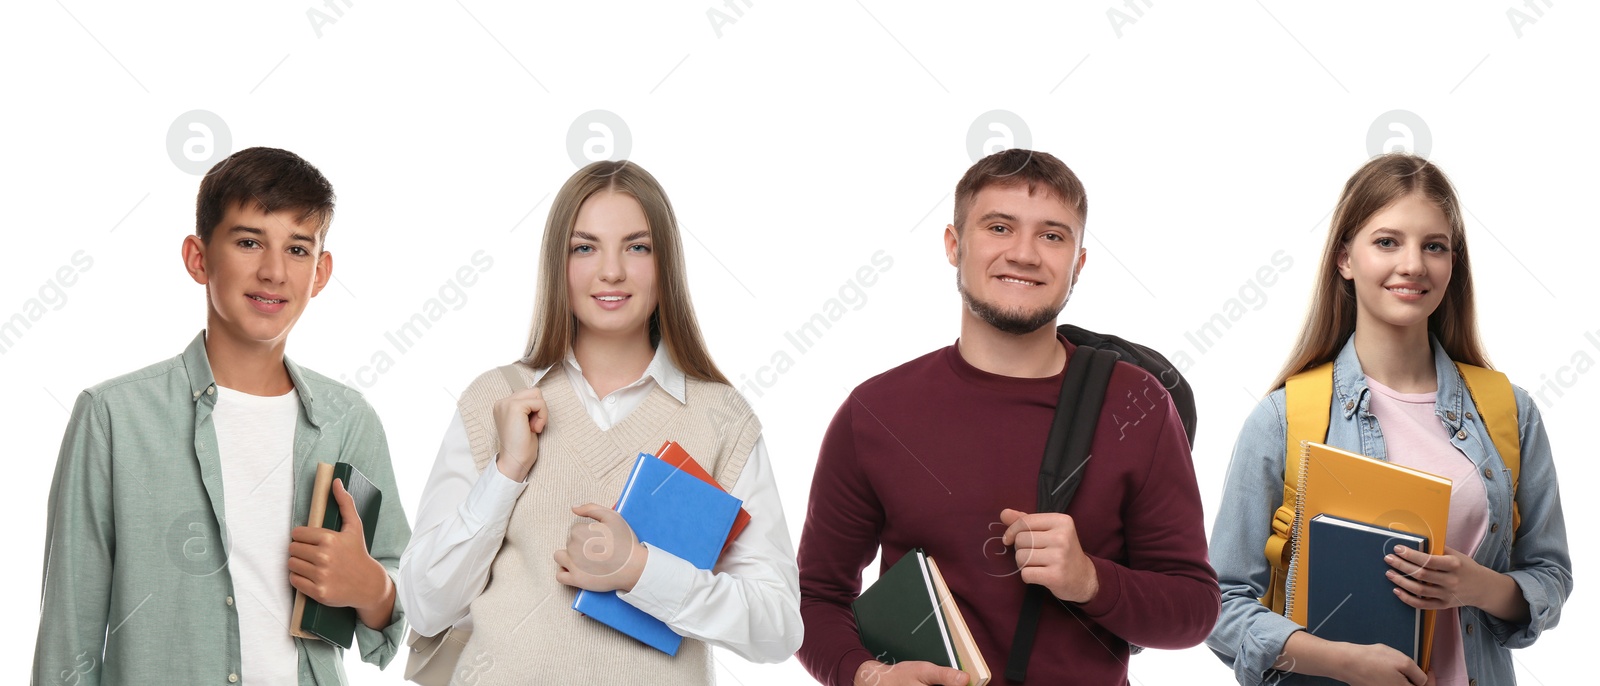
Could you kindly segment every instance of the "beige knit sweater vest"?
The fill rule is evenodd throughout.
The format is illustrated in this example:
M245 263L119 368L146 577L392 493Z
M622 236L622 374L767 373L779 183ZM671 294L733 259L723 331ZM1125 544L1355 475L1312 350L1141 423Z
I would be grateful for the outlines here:
M539 440L538 459L511 514L505 539L491 567L490 578L482 594L469 606L475 629L462 655L457 675L475 677L474 684L606 684L697 685L714 683L710 648L698 640L684 639L676 656L668 656L571 609L577 590L557 583L553 552L565 547L570 525L579 519L569 508L587 502L613 506L639 452L653 453L667 439L679 442L727 490L736 482L760 434L759 422L741 396L727 385L688 379L684 404L656 385L643 403L609 430L599 430L574 392L564 365L556 365L538 383L551 414ZM458 404L480 473L499 450L492 412L493 403L511 392L499 369L480 375L460 397ZM526 382L533 380L533 371L521 364L515 366Z

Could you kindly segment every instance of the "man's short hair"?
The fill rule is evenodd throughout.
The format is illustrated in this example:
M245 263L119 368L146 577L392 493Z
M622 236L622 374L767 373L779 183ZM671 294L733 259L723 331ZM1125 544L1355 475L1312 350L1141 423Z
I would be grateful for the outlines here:
M253 147L236 152L213 166L201 182L196 205L196 234L206 243L230 207L253 205L268 214L284 210L296 212L296 221L302 223L311 220L316 225L318 245L322 244L333 217L335 197L331 184L316 167L292 152L275 148Z
M954 225L958 231L964 230L963 223L975 197L983 188L996 185L1026 185L1030 196L1041 186L1077 212L1081 221L1087 222L1087 205L1085 187L1071 169L1052 154L1022 149L1009 149L986 156L969 168L955 189Z

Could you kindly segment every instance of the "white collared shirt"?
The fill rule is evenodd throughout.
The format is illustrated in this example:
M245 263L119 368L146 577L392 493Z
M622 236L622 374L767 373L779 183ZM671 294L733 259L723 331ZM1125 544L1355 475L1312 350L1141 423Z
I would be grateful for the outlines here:
M795 556L763 438L759 438L730 494L742 500L752 519L713 570L702 570L666 551L651 547L642 575L631 592L617 592L624 601L661 620L681 635L725 648L755 662L781 662L798 650L803 636ZM476 467L460 411L452 418L422 496L411 541L401 560L398 593L413 629L430 637L453 625L470 629L469 605L485 588L491 565L503 541L513 507L528 483L509 480L491 463L480 473ZM656 384L680 403L685 402L685 376L661 344L643 375L638 380L599 399L570 351L564 361L574 390L591 419L604 431L638 408ZM548 368L536 371L535 384L548 372Z

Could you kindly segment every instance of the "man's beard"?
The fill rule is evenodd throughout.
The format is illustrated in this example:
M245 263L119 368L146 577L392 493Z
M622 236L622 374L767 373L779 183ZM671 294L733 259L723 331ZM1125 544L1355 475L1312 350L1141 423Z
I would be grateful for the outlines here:
M1054 307L1046 306L1031 311L1015 310L1004 310L992 304L980 300L967 290L962 279L962 271L958 266L957 277L958 291L967 307L981 319L991 326L1003 332L1014 335L1023 335L1032 333L1046 326L1053 326L1065 305L1065 301Z

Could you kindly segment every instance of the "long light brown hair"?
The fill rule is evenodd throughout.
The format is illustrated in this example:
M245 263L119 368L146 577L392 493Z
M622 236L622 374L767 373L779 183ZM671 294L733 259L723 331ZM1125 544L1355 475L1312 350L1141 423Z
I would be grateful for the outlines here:
M1453 258L1452 275L1441 302L1428 319L1428 333L1437 338L1452 360L1485 367L1490 366L1479 336L1476 319L1475 299L1462 211L1453 187L1441 169L1422 158L1400 152L1378 156L1361 167L1347 182L1334 214L1320 264L1311 306L1290 358L1273 382L1272 389L1282 387L1290 376L1333 360L1355 329L1357 305L1353 283L1343 278L1338 269L1338 260L1349 248L1356 233L1377 213L1401 198L1417 193L1439 207L1448 220Z
M572 347L578 325L571 307L567 278L568 249L579 210L586 200L600 192L624 193L638 202L647 219L657 277L657 310L651 315L649 333L652 347L665 342L674 363L689 377L728 384L707 351L690 298L679 230L672 206L660 184L646 170L627 161L601 161L587 165L571 176L557 193L547 219L541 251L535 314L522 362L537 369L560 364Z

